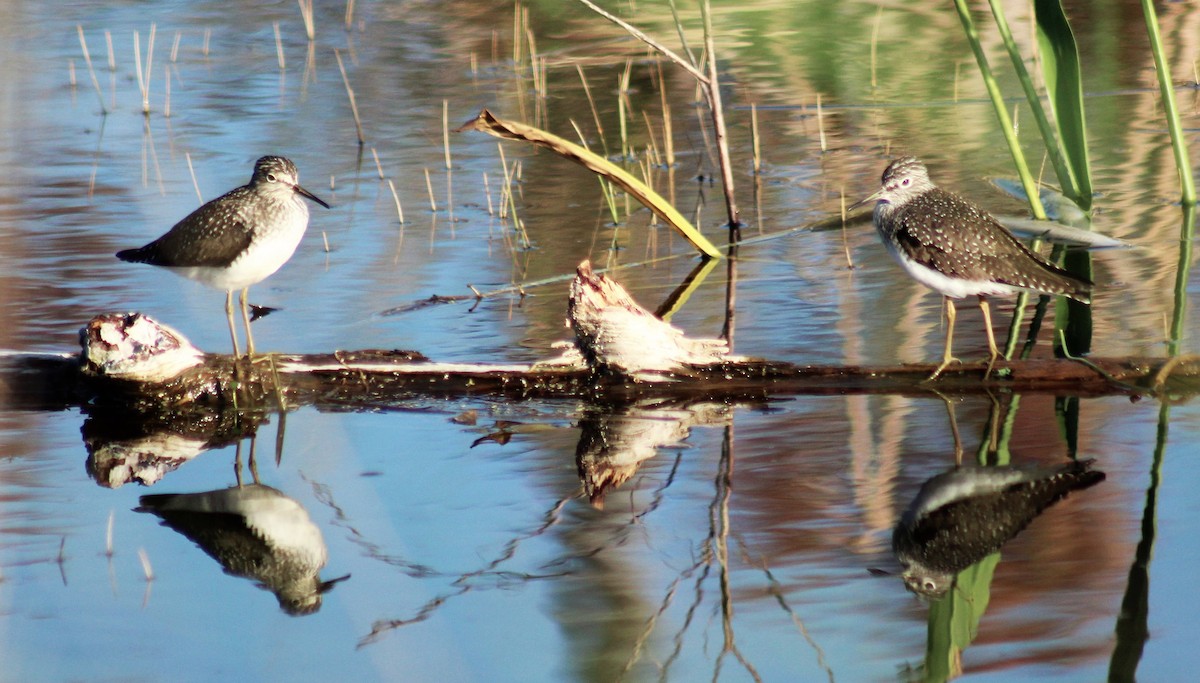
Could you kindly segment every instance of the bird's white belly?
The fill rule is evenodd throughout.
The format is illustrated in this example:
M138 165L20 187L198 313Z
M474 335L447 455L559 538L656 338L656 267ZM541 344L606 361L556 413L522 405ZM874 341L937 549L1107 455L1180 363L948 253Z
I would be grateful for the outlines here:
M950 277L930 268L908 259L902 258L899 252L889 239L884 238L884 242L889 252L911 277L922 284L946 296L953 298L961 298L978 295L991 296L996 295L1003 296L1017 294L1021 288L988 280L978 280Z
M299 230L274 231L254 241L251 246L227 267L181 267L169 268L175 273L219 290L240 290L263 280L273 274L289 260L303 237L304 229Z

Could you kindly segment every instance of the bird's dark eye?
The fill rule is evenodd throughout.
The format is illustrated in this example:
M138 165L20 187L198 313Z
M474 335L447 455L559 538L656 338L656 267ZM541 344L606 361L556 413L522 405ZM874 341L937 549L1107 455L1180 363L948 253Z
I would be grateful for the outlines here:
M907 186L911 184L911 179L909 178L904 178L901 184L904 186Z
M274 182L277 180L276 176L273 174L268 174L267 177L269 181Z

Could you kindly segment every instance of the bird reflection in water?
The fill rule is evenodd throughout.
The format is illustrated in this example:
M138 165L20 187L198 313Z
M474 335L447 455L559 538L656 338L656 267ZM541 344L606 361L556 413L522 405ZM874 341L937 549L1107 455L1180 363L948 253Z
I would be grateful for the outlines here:
M1046 509L1072 492L1090 487L1104 480L1105 473L1091 469L1093 459L1054 466L1031 468L1007 467L957 467L927 480L893 531L893 551L903 568L902 576L908 590L929 599L941 599L950 589L958 573L998 550Z
M159 517L164 525L184 535L220 564L228 574L253 580L275 595L283 612L296 616L314 613L320 609L324 594L349 575L324 582L318 574L328 561L328 551L321 532L300 504L277 489L259 483L254 464L252 439L250 460L255 483L243 485L241 481L233 487L206 492L144 495L135 511L151 513Z

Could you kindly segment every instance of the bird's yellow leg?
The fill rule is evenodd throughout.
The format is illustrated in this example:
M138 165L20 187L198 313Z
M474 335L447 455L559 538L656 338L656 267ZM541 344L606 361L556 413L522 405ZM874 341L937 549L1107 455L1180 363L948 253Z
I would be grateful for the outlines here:
M227 316L233 347L233 351L235 360L240 357L238 341L233 313L232 290L227 290L226 297L225 309Z
M989 347L989 361L985 372L984 381L989 377L992 370L997 359L1000 355L995 339L990 314L990 306L984 296L978 296L981 310L983 314Z
M247 302L248 288L242 288L239 298L242 318L245 326L247 342L247 357L252 360L255 353Z
M960 362L957 358L953 357L951 352L954 327L956 319L956 309L952 299L949 297L944 297L944 301L947 321L947 325L943 358L941 363L929 377L926 381L932 381L938 378L943 371L952 363Z

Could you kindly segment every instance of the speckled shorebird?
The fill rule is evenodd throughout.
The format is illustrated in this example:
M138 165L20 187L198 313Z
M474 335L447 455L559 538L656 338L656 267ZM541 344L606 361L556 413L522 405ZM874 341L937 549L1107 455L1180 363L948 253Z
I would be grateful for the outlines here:
M978 297L985 322L990 355L985 377L989 375L999 354L992 328L987 296L1015 294L1024 291L1066 296L1089 304L1093 284L1050 263L1017 240L990 215L973 204L932 184L924 164L910 156L894 160L883 172L881 189L849 208L855 208L877 199L873 216L875 226L888 250L911 277L943 295L947 318L947 328L942 362L928 379L935 380L954 359L951 352L956 311L953 299L974 295Z
M257 160L250 182L206 203L172 227L166 234L140 248L120 251L115 255L124 261L144 263L167 268L180 275L226 292L226 310L235 357L240 356L233 314L232 296L234 290L240 290L240 305L246 333L248 356L254 356L254 346L246 300L248 288L273 274L292 256L308 225L309 213L305 197L329 209L328 204L298 184L298 171L291 160L277 156L265 156Z

